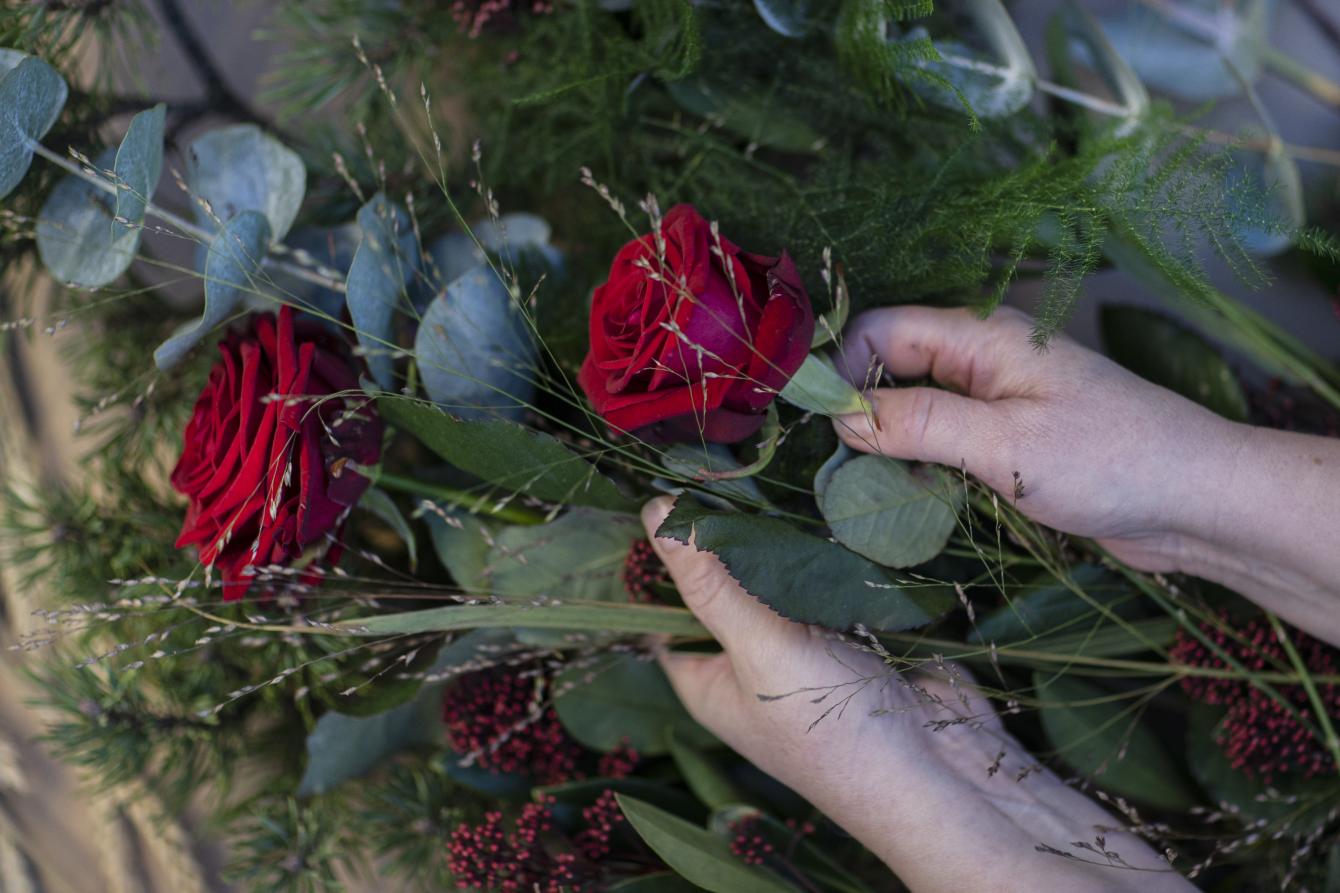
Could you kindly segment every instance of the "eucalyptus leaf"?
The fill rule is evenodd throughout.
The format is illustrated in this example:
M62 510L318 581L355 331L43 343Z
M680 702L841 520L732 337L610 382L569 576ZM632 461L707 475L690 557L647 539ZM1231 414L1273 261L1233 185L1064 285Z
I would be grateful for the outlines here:
M634 829L654 852L672 869L688 881L713 893L794 893L793 888L770 870L746 864L733 854L728 840L646 803L624 795L618 795L618 803Z
M1134 306L1106 304L1100 310L1100 328L1105 350L1117 362L1144 378L1192 400L1233 421L1246 422L1249 412L1246 397L1239 381L1221 355L1194 331L1165 314Z
M568 602L538 605L529 600L520 604L455 605L401 613L355 618L337 623L335 628L350 635L375 638L390 635L475 629L511 628L558 629L581 631L599 630L634 634L658 634L696 638L708 638L708 632L687 609L667 606L602 602Z
M593 663L573 666L563 672L554 682L554 708L564 727L575 740L593 750L608 752L623 746L632 747L644 756L657 756L669 752L668 734L672 730L686 741L701 746L716 745L716 739L692 719L679 701L657 662L632 654L620 653L610 655Z
M271 238L280 242L287 234L300 209L305 192L305 167L297 154L252 124L239 124L207 131L187 147L187 183L194 197L206 201L208 208L195 204L195 215L200 225L211 231L217 227L216 218L224 223L247 211L260 212L268 222Z
M843 442L839 442L834 452L819 468L814 476L813 485L817 501L821 503L834 474L838 469L853 457L857 455L856 451Z
M624 565L632 543L646 536L639 517L577 506L550 523L506 527L496 533L483 576L488 592L507 597L546 595L554 598L622 602L628 597L623 576Z
M431 538L439 560L450 574L457 586L468 592L484 592L487 588L486 574L493 535L491 526L477 515L453 510L443 510L442 516L433 511L426 511L423 515L429 526Z
M811 29L813 22L812 0L754 0L754 5L760 16L768 27L786 37L797 38L805 36Z
M249 210L241 212L227 221L210 243L206 260L204 293L205 305L201 319L173 335L155 350L154 359L159 369L166 370L176 365L189 350L217 326L226 321L240 306L248 292L253 292L260 286L256 278L270 242L271 232L265 217L258 212Z
M412 434L441 457L466 472L512 492L523 492L541 500L615 510L636 510L636 504L622 495L611 481L599 473L593 465L552 436L503 420L458 420L434 406L392 395L381 395L376 402L383 419Z
M961 109L965 100L975 115L985 118L1003 117L1021 111L1032 98L1037 75L1030 53L1004 5L998 0L975 0L958 6L969 19L968 28L984 42L986 53L978 53L963 42L937 39L934 44L940 58L918 62L918 67L943 79L910 78L907 87L929 102L954 110ZM916 28L909 33L907 40L925 40L925 29Z
M104 286L117 278L132 262L138 250L146 208L161 173L165 108L162 104L134 116L119 148L109 162L108 153L94 161L99 170L112 169L115 196L79 177L70 176L60 182L44 204L37 222L37 245L44 265L62 282L89 288Z
M1242 92L1242 81L1254 82L1262 72L1262 53L1269 35L1269 18L1274 4L1265 0L1186 0L1160 8L1140 3L1120 5L1119 10L1101 18L1102 27L1111 44L1147 84L1193 103L1236 96Z
M21 181L30 166L34 152L33 147L53 126L66 102L69 91L64 80L46 61L7 48L0 60L0 118L0 199L9 194Z
M393 530L406 546L409 555L411 571L417 568L417 544L413 530L404 515L391 497L384 491L375 487L369 487L359 501L359 507L372 513Z
M1071 674L1061 675L1035 670L1033 682L1040 700L1039 715L1050 743L1062 760L1106 790L1154 807L1171 811L1185 811L1198 803L1198 798L1184 779L1183 772L1166 752L1155 733L1128 709L1129 702L1111 700L1095 703L1108 696L1106 691Z
M673 474L695 481L696 485L727 500L756 505L762 505L768 503L757 483L751 477L732 474L743 468L727 446L720 444L698 444L676 443L664 447L659 457L662 465ZM726 472L727 476L723 478L716 477L720 472Z
M357 717L331 712L322 715L306 742L308 761L298 788L298 796L309 796L329 791L342 782L363 775L394 754L415 746L432 746L442 739L439 698L421 697L375 716Z
M394 321L396 309L408 309L407 290L417 270L418 254L410 217L405 210L379 193L358 210L357 219L363 237L355 253L346 278L346 301L359 343L365 354L370 374L382 388L391 389L394 384L394 367L392 353L396 350Z
M717 554L732 577L752 595L787 619L844 630L860 623L873 630L902 630L926 625L949 609L955 602L952 591L929 587L899 588L877 565L836 543L800 531L780 519L741 513L713 512L682 496L656 533L687 544L692 536L697 548Z
M906 567L928 561L943 550L956 525L957 514L963 499L962 487L954 486L949 477L937 469L913 469L903 462L879 455L862 455L850 460L833 471L823 490L820 508L835 538L850 549L885 566Z
M1150 96L1143 82L1122 56L1115 49L1092 14L1075 0L1069 0L1057 14L1055 21L1062 30L1066 55L1056 61L1068 67L1071 55L1097 73L1118 103L1125 109L1126 117L1117 127L1116 136L1126 136L1147 113L1151 104Z
M479 266L457 278L430 303L418 327L415 342L415 355L423 386L432 400L462 418L473 419L501 417L519 421L535 394L536 350L519 307L497 275L486 266Z
M818 353L811 353L781 391L779 397L803 410L831 417L856 413L868 414L872 411L869 402L851 383L838 372L830 360Z

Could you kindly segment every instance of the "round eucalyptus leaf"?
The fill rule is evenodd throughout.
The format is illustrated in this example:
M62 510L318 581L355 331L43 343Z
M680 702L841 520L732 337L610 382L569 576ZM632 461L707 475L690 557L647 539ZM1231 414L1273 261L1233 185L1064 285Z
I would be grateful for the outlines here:
M283 240L298 213L305 191L305 168L298 155L250 123L210 130L192 142L187 149L187 182L194 196L206 200L213 212L213 216L197 203L194 212L200 224L209 230L216 227L214 216L225 223L244 211L259 211L268 221L272 240Z
M1007 10L999 0L976 0L960 6L968 20L967 28L985 48L981 53L963 42L948 40L933 42L941 59L920 61L917 66L934 77L912 77L907 83L908 88L929 102L951 109L962 109L965 101L975 115L986 118L1005 117L1023 109L1032 99L1037 74L1031 55ZM909 33L907 40L925 40L925 29L916 28Z
M257 211L248 210L240 213L226 222L222 230L216 234L210 244L205 266L205 305L201 319L172 336L155 350L154 359L159 368L165 370L177 364L195 344L236 312L247 294L256 291L259 286L256 278L270 241L270 228L265 217Z
M645 535L639 519L631 514L576 507L547 524L509 526L495 533L482 576L490 593L506 597L546 595L555 598L622 602L627 600L623 571L626 558L634 542Z
M469 419L501 417L519 421L535 393L536 350L519 307L494 271L481 265L455 280L430 304L421 321L415 338L415 354L421 378L430 398L456 416Z
M20 182L30 166L33 155L32 144L41 139L55 122L67 99L68 89L62 77L46 61L6 49L0 60L0 107L0 199L10 193Z
M377 384L386 389L393 387L393 365L392 352L396 350L394 321L395 311L408 308L407 285L412 281L418 266L418 254L410 218L405 210L379 193L358 210L357 220L362 236L346 277L346 301L360 346L365 351L369 369Z
M812 21L811 0L754 0L755 8L767 26L774 31L787 37L796 38L805 36L811 29Z
M100 170L110 168L114 174L115 196L79 177L71 176L61 181L48 198L39 215L37 226L37 244L42 261L58 280L81 287L98 287L112 282L129 266L138 250L146 208L161 172L165 106L160 104L135 116L114 157L109 149L94 162Z
M948 477L937 471L912 469L905 463L882 456L862 455L848 461L830 475L821 500L821 510L835 538L845 546L877 563L891 567L905 567L928 561L942 551L954 529L962 490L951 485Z

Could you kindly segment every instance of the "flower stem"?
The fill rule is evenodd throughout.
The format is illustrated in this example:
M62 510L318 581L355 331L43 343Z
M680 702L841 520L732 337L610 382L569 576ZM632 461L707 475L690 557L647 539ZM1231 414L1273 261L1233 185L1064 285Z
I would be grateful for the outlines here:
M490 502L486 495L427 482L412 478L382 471L374 477L373 484L381 487L431 499L466 509L472 513L485 514L513 524L526 525L543 523L544 517L541 513L519 506L511 505L504 502Z
M1311 673L1302 659L1280 620L1272 613L1267 612L1266 615L1277 638L1299 676L1302 685L1317 716L1318 724L1322 731L1324 743L1330 751L1336 766L1340 768L1340 741L1330 717L1325 703L1321 697Z

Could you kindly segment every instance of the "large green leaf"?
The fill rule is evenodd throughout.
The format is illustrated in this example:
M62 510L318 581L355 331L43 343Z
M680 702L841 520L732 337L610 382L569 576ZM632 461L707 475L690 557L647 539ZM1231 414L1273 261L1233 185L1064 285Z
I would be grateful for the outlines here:
M698 638L708 638L707 631L686 608L652 605L564 601L560 604L538 604L528 598L524 603L509 604L458 605L394 614L379 615L343 621L336 626L352 635L379 637L402 634L483 628L518 627L588 631L601 630L634 634L660 634Z
M395 312L410 309L406 286L411 283L417 268L419 254L410 218L405 210L379 193L358 210L357 219L363 237L355 253L346 278L346 301L359 343L364 352L372 376L382 388L392 389L394 366L392 353L395 349Z
M674 873L663 872L630 878L617 882L608 888L609 893L694 893L703 889Z
M843 630L860 623L874 630L900 630L926 625L954 605L954 595L939 588L903 587L893 584L881 568L840 545L800 531L778 519L741 513L712 512L689 498L679 498L657 533L687 543L692 535L697 548L715 553L723 562L731 576L748 592L786 618Z
M147 203L161 172L165 107L161 104L135 116L110 165L105 155L96 161L98 168L112 167L117 192L115 196L82 178L71 175L59 182L42 207L37 224L37 245L43 263L58 280L81 287L99 287L115 280L132 263L139 246Z
M1194 401L1233 421L1246 421L1248 414L1247 402L1240 384L1222 356L1195 332L1165 314L1133 306L1106 304L1101 309L1100 322L1104 348L1115 360L1135 373Z
M793 888L774 873L761 867L748 865L732 853L729 842L722 837L636 799L618 794L619 805L637 833L664 862L683 878L712 893L794 893Z
M1023 109L1031 100L1037 75L1031 55L1007 10L999 0L974 0L959 7L967 28L977 36L985 52L979 53L966 43L952 40L933 41L940 59L921 62L918 66L939 78L908 77L907 87L928 101L952 110L961 110L965 101L976 115L987 118L1008 116ZM925 39L925 29L915 28L908 34L911 40Z
M1102 788L1152 806L1171 811L1183 811L1197 804L1198 798L1185 780L1182 770L1167 754L1155 733L1127 710L1130 702L1109 700L1096 704L1110 693L1072 675L1054 675L1049 672L1034 671L1034 684L1041 703L1039 714L1048 739L1060 758L1072 768L1091 777Z
M1028 591L989 613L977 622L967 639L971 643L995 642L999 645L1011 644L1060 631L1072 632L1084 626L1076 621L1098 615L1097 610L1069 587L1049 574L1043 573L1033 580ZM1097 565L1083 564L1071 570L1071 582L1098 604L1112 606L1114 602L1124 605L1133 605L1136 599L1129 586L1123 585L1108 571ZM1130 616L1128 610L1121 616Z
M43 60L6 49L0 57L0 170L0 199L10 193L19 183L27 172L33 157L33 144L42 138L56 121L68 95L68 89L62 77Z
M742 802L744 798L711 756L684 739L679 733L672 731L667 738L669 751L685 783L697 798L710 810L717 810L729 804Z
M165 370L174 366L209 332L232 316L242 303L246 295L260 287L257 275L265 257L271 234L266 218L257 211L243 211L226 222L210 243L205 266L205 305L201 319L173 335L155 350L154 359L159 368Z
M781 391L780 397L801 409L830 417L858 413L867 414L872 410L867 400L849 381L839 374L831 361L818 353L811 353Z
M671 729L686 741L700 745L713 745L717 740L691 718L678 699L658 664L631 654L615 654L587 664L570 667L555 680L554 708L567 731L579 742L591 749L608 752L622 745L630 746L646 757L664 754L669 750L667 735Z
M632 510L636 505L623 496L609 479L598 473L594 466L552 436L503 420L460 420L432 405L388 394L378 396L377 404L382 418L411 433L440 456L459 468L509 491L522 492L546 501L616 510Z
M525 406L533 399L537 374L535 348L521 311L497 273L483 264L455 279L430 303L421 320L415 337L415 356L423 386L432 400L457 416L468 419L505 418L520 420Z
M322 716L307 740L308 762L298 789L299 797L326 792L344 781L367 773L388 757L411 747L433 745L441 739L440 692L438 697L420 697L380 714L360 717L331 712Z
M930 560L943 550L956 525L957 512L963 497L963 490L937 469L914 470L904 462L877 455L861 455L843 464L827 479L820 502L820 508L835 538L850 549L885 566L906 567Z
M197 138L187 148L187 182L194 196L205 201L210 208L195 205L195 215L199 223L208 230L216 229L215 217L225 223L246 211L258 212L266 219L272 239L279 241L286 236L300 209L305 192L305 166L297 154L251 124L239 124L210 130Z
M424 516L429 526L434 548L440 561L450 574L458 587L469 592L483 592L486 587L484 573L488 566L488 557L493 535L491 526L478 516L461 511L445 510L442 517L435 512L425 512Z
M544 595L565 600L627 601L627 593L623 577L624 563L633 542L646 536L640 520L632 515L578 507L545 524L511 526L498 531L488 557L483 582L489 592L506 597Z

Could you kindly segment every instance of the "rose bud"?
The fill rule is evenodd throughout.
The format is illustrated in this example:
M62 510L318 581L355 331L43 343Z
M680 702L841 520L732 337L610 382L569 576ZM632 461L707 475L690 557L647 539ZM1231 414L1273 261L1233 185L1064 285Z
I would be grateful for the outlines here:
M745 253L724 238L716 239L708 222L691 205L677 205L666 214L660 226L660 239L648 234L628 243L616 255L607 281L595 290L590 319L590 349L577 378L588 398L613 429L656 441L692 441L737 442L759 431L768 406L806 359L814 329L813 309L792 261L784 252L778 259Z
M171 476L172 486L191 500L176 547L198 546L202 564L220 569L225 600L241 599L251 585L254 566L289 565L323 553L325 562L334 564L342 551L334 535L370 482L351 465L373 466L380 456L382 425L369 398L360 390L351 352L345 342L314 322L294 321L292 309L285 307L277 314L254 315L247 330L228 334L219 344L221 357L211 371L183 436L183 453Z

